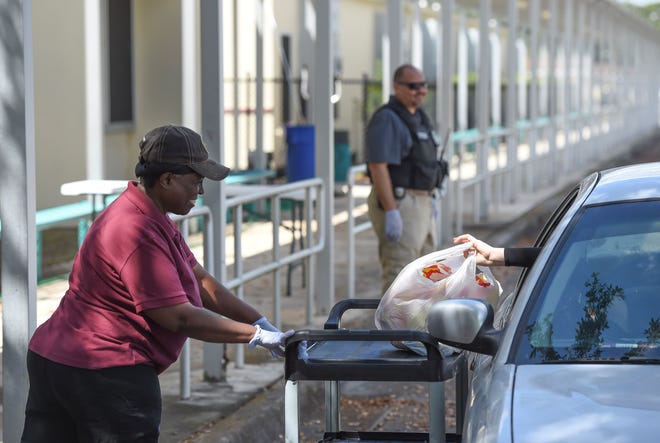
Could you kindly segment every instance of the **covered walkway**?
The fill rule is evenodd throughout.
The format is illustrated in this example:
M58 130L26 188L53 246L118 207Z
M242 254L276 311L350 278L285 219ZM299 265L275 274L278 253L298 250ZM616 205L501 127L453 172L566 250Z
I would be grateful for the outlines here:
M298 59L290 67L296 78L309 80L305 92L308 123L315 125L315 174L324 185L321 211L324 226L334 226L334 131L342 117L334 117L337 80L351 72L361 75L359 63L380 66L381 99L388 95L391 73L401 62L411 62L423 68L436 91L427 104L432 109L441 134L451 129L453 149L447 153L457 168L469 162L474 170L457 180L448 199L443 200L441 238L446 239L468 221L487 221L503 205L516 205L524 195L541 191L645 136L658 125L658 67L660 38L654 29L610 0L467 0L362 2L358 0L305 0L274 3L270 0L249 2L187 1L164 3L177 6L180 43L180 122L200 130L214 158L238 163L239 154L231 158L225 146L240 146L224 136L232 126L225 123L225 101L239 109L237 88L225 97L225 63L238 74L236 32L233 45L225 45L224 19L236 23L239 4L253 5L255 42L252 51L256 76L254 127L258 168L263 152L265 132L263 24L284 16L300 18L289 31L298 38ZM3 360L3 442L18 442L28 382L24 367L27 342L36 325L36 188L40 179L35 171L39 125L35 118L35 69L40 69L32 39L41 29L32 21L38 2L7 0L0 2L0 67L0 139L3 153L0 163L0 219L2 223ZM87 158L86 178L104 178L105 149L104 88L101 58L104 1L83 1L85 57L84 71L76 74L84 80L85 106L79 117L86 142L79 156ZM315 314L324 315L335 300L335 230L326 228L315 260L318 271L313 286ZM378 43L370 58L359 52L359 62L349 62L349 46L357 46L357 39L338 48L336 37L349 33L343 10L364 11L366 2L378 8L366 12L361 26L383 19ZM207 201L214 224L213 264L220 279L226 277L226 193L223 184L207 188ZM162 3L130 2L143 19ZM170 47L153 37L151 49L170 52ZM157 97L148 97L142 103L158 114ZM350 126L356 140L361 139L361 126ZM353 102L346 94L338 103L350 107ZM219 375L217 365L204 368L208 374ZM144 23L134 23L135 32L145 30ZM150 122L154 115L140 115Z

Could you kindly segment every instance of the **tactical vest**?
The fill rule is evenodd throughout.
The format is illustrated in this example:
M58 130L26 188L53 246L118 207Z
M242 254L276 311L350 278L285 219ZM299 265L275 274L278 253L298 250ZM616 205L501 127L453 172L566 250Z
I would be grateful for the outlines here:
M418 107L417 111L421 116L421 125L399 101L391 98L388 103L382 106L377 112L387 107L396 113L408 128L412 137L413 144L409 154L401 160L399 165L388 164L388 168L393 187L399 187L424 190L431 190L440 185L443 173L437 159L439 142L435 140L430 119L423 109Z

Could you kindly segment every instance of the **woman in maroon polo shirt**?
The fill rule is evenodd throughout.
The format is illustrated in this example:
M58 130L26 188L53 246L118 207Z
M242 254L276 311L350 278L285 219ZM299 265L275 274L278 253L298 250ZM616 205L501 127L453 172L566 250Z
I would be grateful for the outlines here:
M263 346L275 356L282 356L285 341L294 331L281 332L256 310L235 296L199 264L168 214L187 214L203 190L203 179L223 180L230 169L210 159L199 135L188 128L168 125L151 130L140 142L140 155L136 170L137 181L128 182L128 187L93 223L74 261L69 280L69 287L53 315L36 330L30 342L27 361L30 383L22 442L157 442L159 434L161 400L158 375L176 360L186 339L191 338L212 342L241 343Z

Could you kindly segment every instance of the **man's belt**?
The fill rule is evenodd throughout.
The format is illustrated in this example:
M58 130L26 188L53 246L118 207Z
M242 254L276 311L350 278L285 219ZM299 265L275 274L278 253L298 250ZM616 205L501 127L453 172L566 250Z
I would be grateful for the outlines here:
M434 188L430 190L417 189L400 187L394 187L393 191L395 198L400 199L404 197L408 193L415 195L424 196L435 196L436 189Z

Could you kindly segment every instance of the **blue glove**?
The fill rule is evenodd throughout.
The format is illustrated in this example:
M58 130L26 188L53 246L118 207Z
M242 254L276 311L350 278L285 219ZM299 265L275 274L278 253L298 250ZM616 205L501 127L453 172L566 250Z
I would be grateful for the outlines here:
M403 222L400 213L398 209L393 209L385 212L386 219L385 220L385 236L388 241L394 242L398 242L401 237L403 229Z
M252 324L252 326L259 326L263 329L267 331L276 332L281 332L278 328L271 324L265 316L262 316L261 318Z
M263 347L270 351L271 355L275 358L284 356L284 346L287 338L294 334L294 330L290 330L284 333L279 331L275 332L262 329L259 325L256 325L256 331L253 337L248 344L248 348L252 349L258 345Z

